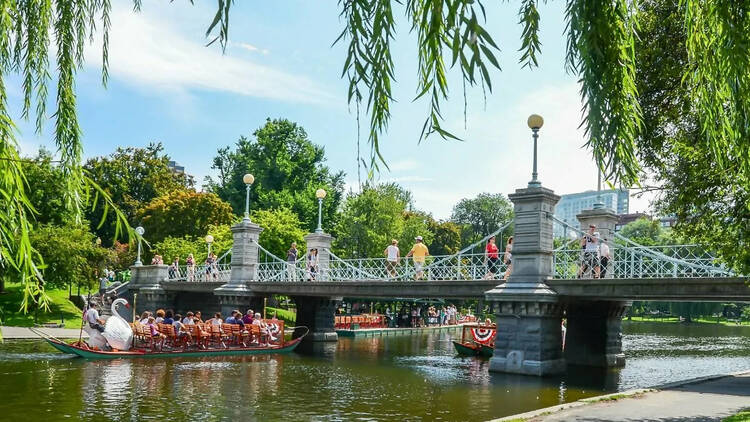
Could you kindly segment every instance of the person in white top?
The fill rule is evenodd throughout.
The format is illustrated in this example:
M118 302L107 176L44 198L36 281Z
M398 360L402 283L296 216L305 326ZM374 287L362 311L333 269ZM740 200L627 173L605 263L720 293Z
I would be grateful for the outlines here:
M604 240L599 242L599 257L598 255L599 264L596 269L597 278L605 278L609 261L611 257L610 253L610 249L607 243L608 238L604 238Z
M397 277L396 267L398 266L400 258L400 251L397 245L398 243L397 239L392 239L391 244L385 249L384 254L386 257L386 269L390 277Z
M91 328L98 330L100 332L104 332L104 328L105 320L101 319L99 314L97 310L93 304L92 304L88 310L87 310L85 315L85 319Z
M189 311L188 311L186 315L182 321L181 320L182 324L187 325L193 325L194 323L194 316L193 312Z
M581 239L581 246L583 249L583 259L578 271L578 278L581 278L586 272L590 272L590 274L595 275L595 269L597 265L599 244L598 239L598 232L595 231L596 227L595 225L590 225L588 233L585 233Z

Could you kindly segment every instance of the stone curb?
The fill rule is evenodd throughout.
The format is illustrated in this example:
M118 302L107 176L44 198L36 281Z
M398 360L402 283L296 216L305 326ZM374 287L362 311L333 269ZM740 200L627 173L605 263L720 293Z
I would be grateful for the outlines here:
M564 410L579 407L596 403L603 401L610 397L617 396L623 399L630 398L635 395L660 391L677 387L725 378L735 376L750 374L750 371L741 371L732 373L698 377L686 380L663 384L643 389L635 389L582 399L574 402L553 406L491 420L488 422L505 422L521 420L526 420L554 413Z

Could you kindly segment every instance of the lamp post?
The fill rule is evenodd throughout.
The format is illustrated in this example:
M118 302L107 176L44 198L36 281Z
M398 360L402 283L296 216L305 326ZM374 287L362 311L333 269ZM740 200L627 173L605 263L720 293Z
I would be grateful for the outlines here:
M243 181L246 186L246 195L245 212L243 221L246 221L250 222L249 209L249 202L250 188L254 181L254 176L248 173L243 176Z
M604 204L602 198L601 192L602 192L601 186L602 178L602 174L597 165L597 174L598 178L597 185L597 199L593 206L594 209L599 209L604 208Z
M314 233L323 233L322 224L322 202L325 197L327 193L324 189L320 188L321 189L317 189L315 194L318 201L318 225Z
M213 236L209 234L205 237L205 241L207 244L208 255L210 258L211 252L211 244L212 244L214 240Z
M527 120L528 127L532 129L533 135L534 144L533 151L533 163L532 180L528 183L528 187L541 187L541 181L538 180L537 163L537 147L538 133L539 129L543 126L544 121L541 116L536 114L532 114Z
M145 229L141 226L137 226L139 227L136 227L135 231L138 236L138 237L137 259L134 265L138 266L142 266L141 257L141 243L142 237L145 232Z

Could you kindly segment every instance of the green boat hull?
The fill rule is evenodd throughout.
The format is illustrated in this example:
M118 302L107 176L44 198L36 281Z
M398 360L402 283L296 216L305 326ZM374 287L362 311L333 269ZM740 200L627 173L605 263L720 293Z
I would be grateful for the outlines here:
M483 357L491 358L493 356L494 352L494 347L482 344L480 347L480 351L479 355Z
M478 356L480 352L479 348L473 345L469 345L461 343L462 342L453 341L454 346L458 354L464 356Z
M89 359L108 359L131 358L160 358L183 357L237 356L242 355L279 354L290 353L298 346L302 339L301 337L280 346L261 348L242 348L212 349L180 351L146 352L142 351L126 352L108 352L86 349L48 338L44 339L56 349L64 353L70 354Z

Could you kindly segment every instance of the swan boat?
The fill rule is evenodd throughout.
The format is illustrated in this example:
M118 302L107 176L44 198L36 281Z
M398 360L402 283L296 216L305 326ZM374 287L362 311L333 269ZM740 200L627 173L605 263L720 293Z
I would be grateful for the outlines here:
M88 343L79 340L71 343L67 343L38 330L31 329L58 351L90 359L146 358L226 356L282 353L288 353L293 351L307 334L309 330L305 327L306 332L299 337L290 341L285 341L283 322L279 321L277 325L273 327L279 338L279 342L264 345L248 346L239 341L232 345L227 345L220 339L218 347L208 347L204 345L192 348L184 343L182 347L174 346L165 350L163 345L158 348L153 346L149 348L134 342L135 327L128 323L118 314L117 309L120 305L129 306L125 299L117 299L111 304L112 316L108 318L102 333L94 329L86 330L90 337ZM104 350L103 344L108 344L112 350Z
M494 345L496 334L496 324L485 324L478 323L474 324L463 324L461 341L453 341L454 346L458 354L464 356L473 356L492 357L494 350Z

